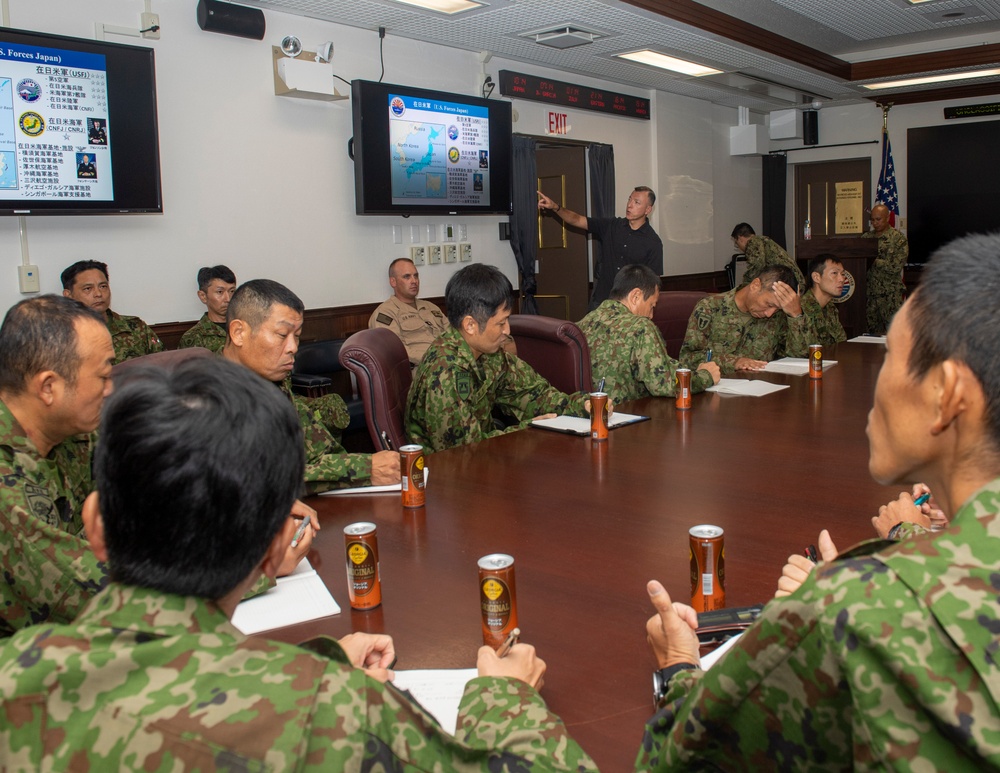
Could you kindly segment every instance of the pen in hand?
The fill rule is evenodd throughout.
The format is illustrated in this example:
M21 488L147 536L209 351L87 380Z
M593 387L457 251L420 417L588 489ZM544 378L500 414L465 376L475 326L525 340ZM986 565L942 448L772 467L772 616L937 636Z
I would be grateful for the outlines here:
M806 548L804 552L805 556L814 564L818 563L818 554L815 545L810 544Z
M302 520L293 536L291 543L291 547L295 548L302 539L305 533L305 529L311 520L307 517Z
M706 355L706 362L711 362L712 360L713 354L712 349L708 349Z
M506 639L497 652L497 657L502 658L506 656L517 641L520 635L520 631L519 628L514 628L507 637Z
M395 450L391 438L388 436L387 431L383 430L381 433L381 438L386 447L386 450Z
M605 377L604 379L603 377L599 383L597 390L598 393L602 393L604 390L604 388L606 381Z
M913 504L917 507L919 507L928 502L930 498L930 493L925 493L914 500Z

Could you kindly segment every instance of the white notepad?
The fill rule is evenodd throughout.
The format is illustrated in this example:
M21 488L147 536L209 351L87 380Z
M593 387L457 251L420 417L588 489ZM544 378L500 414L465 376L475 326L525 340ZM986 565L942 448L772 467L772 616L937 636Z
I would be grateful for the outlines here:
M726 395L754 396L758 397L789 388L789 385L776 384L761 380L735 379L721 378L718 384L708 388L706 392L715 392Z
M476 668L468 669L434 669L395 671L392 684L399 689L408 691L426 711L432 715L450 735L454 735L456 731L459 705L467 682L479 674Z
M536 419L531 422L531 426L554 431L583 436L591 436L591 421L589 417L558 416L550 419ZM608 428L613 429L620 426L648 420L647 416L628 414L615 411L608 419Z
M394 493L401 493L401 483L396 484L390 484L374 486L345 488L323 492L319 496L330 496L343 495L364 494L369 495L373 494ZM425 464L424 471L424 478L425 488L429 479L429 469Z
M787 357L766 363L767 364L763 371L769 372L800 376L809 374L809 358L793 358ZM824 371L836 365L837 361L823 359L823 368Z
M886 344L886 336L865 335L861 335L850 339L846 342L855 343L865 343Z
M239 602L232 618L233 626L248 635L341 613L341 609L307 559L303 558L292 574L276 579L276 586L259 596Z

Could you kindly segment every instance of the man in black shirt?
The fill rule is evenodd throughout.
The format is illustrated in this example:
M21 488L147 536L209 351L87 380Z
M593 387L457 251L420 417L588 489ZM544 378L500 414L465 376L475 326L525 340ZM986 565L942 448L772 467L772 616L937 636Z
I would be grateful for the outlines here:
M590 218L569 210L538 191L538 206L540 210L549 210L553 212L569 225L593 233L601 243L601 253L594 269L594 286L589 308L593 310L609 297L614 278L622 267L629 264L641 264L649 267L660 277L663 273L663 249L661 240L647 220L655 202L655 193L647 186L637 186L628 200L625 218Z

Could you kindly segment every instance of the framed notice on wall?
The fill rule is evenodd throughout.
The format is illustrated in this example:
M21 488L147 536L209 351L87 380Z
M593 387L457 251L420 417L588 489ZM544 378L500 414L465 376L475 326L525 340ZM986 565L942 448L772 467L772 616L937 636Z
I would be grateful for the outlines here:
M865 229L863 181L852 181L852 182L835 182L835 234L839 235L856 234L862 234Z

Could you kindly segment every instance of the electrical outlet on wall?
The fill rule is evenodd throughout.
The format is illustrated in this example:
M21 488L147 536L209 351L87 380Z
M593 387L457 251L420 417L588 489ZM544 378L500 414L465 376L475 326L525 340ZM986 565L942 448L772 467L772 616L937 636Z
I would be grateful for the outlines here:
M436 244L432 245L428 245L428 264L431 265L440 264L442 260L442 248L440 244Z
M421 266L425 264L426 260L426 248L423 246L411 246L410 251L410 257L415 266Z

